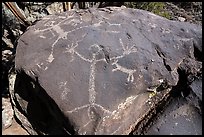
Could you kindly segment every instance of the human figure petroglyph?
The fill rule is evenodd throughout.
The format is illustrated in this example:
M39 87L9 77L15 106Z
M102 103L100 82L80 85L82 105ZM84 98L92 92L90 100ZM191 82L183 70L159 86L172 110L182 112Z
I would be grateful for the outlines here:
M96 103L96 98L97 94L95 90L95 79L96 63L97 63L101 61L106 61L106 59L104 58L96 60L96 55L100 53L100 52L104 50L100 45L96 44L91 45L89 49L96 48L95 52L93 54L92 52L92 57L93 58L89 59L85 57L76 50L76 46L77 47L80 45L78 43L84 39L85 35L83 35L81 40L71 44L72 45L68 45L65 52L63 53L70 53L72 56L72 60L70 61L73 61L74 55L76 55L81 59L85 61L90 63L90 68L89 87L89 104L88 104L74 108L74 109L67 111L67 113L76 113L80 110L83 109L88 108L87 114L89 118L88 122L84 124L84 125L79 131L81 130L96 120L92 118L96 116L95 115L94 113L91 113L90 108L100 109L104 112L105 118L104 116L103 122L112 117L112 118L117 119L121 117L120 115L121 109L120 111L118 110L122 108L120 104L118 105L118 109L116 110L111 111ZM117 61L113 61L114 60L114 59L119 59L131 53L133 53L137 51L135 47L132 46L131 48L125 47L124 46L121 39L120 38L120 43L123 49L123 54L119 56L117 56L110 58L109 63L110 61L114 62L111 64L116 66L116 69L113 69L113 71L117 71L117 70L128 74L128 76L127 80L133 82L134 80L133 73L137 70L133 70L125 68L118 64L118 60ZM65 86L68 83L64 82L66 83L60 83L60 88L61 90L64 86L64 89L61 96L62 99L65 99L69 90L66 89ZM61 37L65 36L66 39L68 33L65 34L63 31L58 28L57 32L65 35L58 36ZM57 41L53 44L53 45L57 43ZM130 106L131 103L130 102L128 106ZM56 26L55 30L57 28ZM43 63L39 64L42 65L42 64Z
M73 47L69 49L72 53L74 53L79 56L82 60L89 62L91 64L90 67L89 87L88 92L89 90L89 104L84 105L79 107L77 107L70 111L67 111L67 113L70 113L77 112L82 109L87 108L88 108L87 114L89 118L89 121L86 123L84 125L79 131L81 130L90 124L94 121L93 117L95 117L95 116L94 112L93 115L90 110L91 107L95 109L98 108L99 108L107 115L103 118L103 122L104 122L109 118L111 117L115 119L119 119L122 111L123 110L130 106L137 96L132 96L127 98L124 103L118 105L117 110L111 111L106 109L102 106L96 103L96 98L97 94L95 90L95 79L96 73L95 75L96 67L96 63L100 61L105 61L105 59L102 59L96 60L96 55L100 53L99 52L103 51L103 47L97 44L92 44L89 49L92 50L94 50L92 54L92 59L90 60L86 58L82 55L77 52ZM133 73L137 70L134 70L128 69L117 64L117 61L113 62L112 65L117 65L117 70L121 70L120 71L128 74L128 81L129 81L133 82L134 80ZM126 55L125 53L124 55Z
M85 57L76 51L75 48L79 45L77 44L73 45L72 43L72 46L68 47L66 51L64 52L68 52L74 55L74 54L81 58L83 60L90 63L90 69L89 86L89 90L88 88L89 94L89 103L91 104L87 104L83 106L78 107L70 111L66 111L69 113L76 112L81 109L92 106L98 107L108 114L112 114L112 112L106 109L102 106L98 104L97 105L95 101L96 99L96 94L97 94L95 90L95 77L96 63L100 61L106 61L106 59L105 58L96 60L96 55L100 53L100 52L104 50L100 45L96 44L91 45L89 48L89 50L95 48L95 51L92 51L92 59L89 59ZM113 62L111 63L117 67L111 71L120 71L128 74L127 81L129 82L133 82L134 80L134 78L133 73L137 71L134 69L128 69L118 64L118 57L121 58L131 53L136 52L136 48L135 50L131 50L129 49L134 49L133 46L130 48L126 47L126 49L121 41L122 41L120 38L120 43L122 43L121 45L123 49L124 54L121 56L112 57L111 59ZM114 60L116 61L113 61Z
M103 49L99 46L100 45L94 44L90 46L89 50L92 50L92 48L95 48L95 50L93 54L92 53L92 58L91 60L86 58L82 55L77 52L74 48L76 47L76 44L75 47L73 46L67 50L69 51L67 52L75 53L77 55L83 60L87 62L91 63L90 68L89 86L89 90L88 88L89 94L89 104L83 105L85 106L78 107L70 111L66 111L69 113L72 113L84 108L88 107L88 110L90 109L90 107L95 108L95 106L100 108L105 111L106 111L110 112L109 111L104 109L103 107L97 104L96 103L96 99L95 82L95 78L96 64L98 61L102 61L105 59L102 59L96 60L96 55L100 53L99 52ZM90 114L90 110L88 113L89 118L91 119L91 118L93 114Z
M97 67L96 69L96 64L102 61L108 63L114 67L116 67L112 69L113 72L118 71L122 72L127 74L127 82L134 82L134 77L133 75L136 71L136 69L129 69L119 64L119 60L129 54L137 52L135 45L129 46L125 46L121 38L119 39L119 43L122 49L122 54L114 57L110 57L109 52L105 50L105 46L101 46L96 43L89 46L89 49L92 54L92 56L90 59L86 57L78 51L76 50L78 46L81 46L81 42L86 38L87 33L81 35L80 40L74 41L69 45L67 45L66 50L62 52L71 55L71 59L68 61L73 62L76 56L82 60L86 62L90 63L89 77L88 90L89 95L88 99L89 103L82 106L79 106L65 112L70 114L77 113L83 109L87 109L87 113L89 120L83 125L79 131L96 121L95 121L97 117L95 111L98 109L102 110L103 114L102 123L109 119L120 119L123 114L122 113L123 110L131 106L132 102L136 99L136 96L132 97L127 97L125 101L117 106L115 110L109 110L104 107L96 102L97 95L96 88L96 73ZM51 63L54 59L53 52L54 54L54 48L56 44L57 44L59 40L67 40L69 34L75 31L90 27L93 28L97 28L98 31L114 34L120 33L120 31L116 30L115 31L115 27L120 27L123 25L115 23L111 23L108 21L101 21L88 25L77 27L77 23L80 23L80 21L74 21L72 20L68 21L64 17L63 20L57 23L53 22L47 23L48 28L40 30L36 29L35 33L41 33L46 32L44 33L50 32L54 38L57 32L57 37L54 41L51 46L51 51L47 59L47 63ZM60 82L58 88L62 90L61 99L65 100L69 92L71 92L67 86L67 82ZM67 25L73 22L76 23L74 29L68 31L64 31L59 24ZM114 30L100 30L99 27L105 24L109 27L114 27ZM105 56L101 59L97 59L96 56L101 53ZM45 38L45 36L41 34L41 38ZM46 65L46 63L43 64Z

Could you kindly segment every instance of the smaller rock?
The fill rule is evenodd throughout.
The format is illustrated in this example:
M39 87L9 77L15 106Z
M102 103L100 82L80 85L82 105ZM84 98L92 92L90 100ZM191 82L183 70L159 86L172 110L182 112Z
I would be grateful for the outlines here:
M55 2L50 5L46 7L46 9L50 15L51 14L59 13L63 12L63 6L62 2Z
M8 128L4 130L2 130L2 135L29 135L27 131L21 127L22 126L18 124L15 120L14 118L12 125Z
M2 40L6 45L7 48L9 48L13 49L14 47L14 46L11 41L11 40L3 36L2 39ZM3 53L2 52L2 54L3 54Z
M190 85L190 87L194 93L198 96L198 97L202 102L202 77L201 79L197 79L191 83L193 84Z
M1 52L3 53L1 54L10 55L12 54L11 50L5 50Z
M184 22L186 19L182 17L178 17L178 19L179 21Z
M3 108L2 115L2 129L5 129L12 125L13 116L14 114L11 104L9 100L11 99L8 98L2 98L2 110Z
M11 60L13 55L12 56L12 51L10 50L3 50L2 53L2 61L3 61L7 62Z

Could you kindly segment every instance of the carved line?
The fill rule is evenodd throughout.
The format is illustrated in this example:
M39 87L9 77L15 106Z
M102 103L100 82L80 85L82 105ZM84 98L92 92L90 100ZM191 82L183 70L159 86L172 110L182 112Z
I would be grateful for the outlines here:
M81 130L91 123L93 120L90 119L86 124L82 126L83 127L79 129L78 132L79 134L81 131ZM86 130L85 133L83 134L86 134Z
M88 88L89 94L89 100L90 104L96 103L95 102L96 95L95 86L95 71L96 59L95 58L96 54L93 54L92 63L90 67L90 71L89 84L89 90Z
M77 107L72 110L69 110L65 112L70 113L76 112L81 109L88 107L90 107L90 104L87 104L79 107Z
M123 107L120 103L118 106L118 110L117 111L112 111L105 109L100 105L95 103L96 98L95 83L95 77L96 63L100 61L105 61L105 57L104 59L96 60L96 55L94 52L91 60L84 57L76 51L75 52L75 48L78 46L78 42L77 41L74 47L72 42L72 45L70 49L64 52L68 52L72 54L74 53L83 60L91 63L90 68L89 87L88 92L89 90L89 102L90 104L85 105L72 109L74 110L68 111L67 112L69 113L76 112L81 109L88 107L89 110L90 108L90 106L97 106L99 107L105 112L112 115L115 114L119 114L120 112L119 110L124 109L124 105ZM117 63L118 59L124 57L124 56L134 52L136 52L136 50L133 45L131 48L129 48L124 46L122 40L123 39L119 39L123 50L123 55L121 56L117 56L110 59L116 59L116 61L111 64L116 66L116 68L111 71L116 71L118 70L127 74L128 74L128 76L127 80L132 82L134 81L134 77L133 74L136 70L127 69L127 68L121 66ZM55 45L61 38L66 39L68 34L77 30L90 26L90 25L80 27L67 32L64 32L59 25L61 22L56 25L55 25L50 28L38 31L36 32L41 32L46 30L50 30L50 32L52 28L56 33L60 34L59 35L58 37L52 45L52 48L50 56L48 58L48 62L52 62L54 58L53 55L53 50ZM112 24L108 22L109 25L112 26L114 25L121 26L121 24ZM115 33L119 33L119 31L106 31L108 32ZM99 49L100 52L101 48L96 44L91 46L97 46ZM97 23L95 23L95 27L96 26L100 25L101 22ZM91 118L91 115L88 110L88 114L90 120ZM89 122L84 125L83 127L89 124L92 120L89 121ZM107 117L107 116L103 118L104 119L108 118ZM135 96L134 100L136 98Z
M62 100L65 100L66 99L66 95L70 92L71 92L69 88L66 87L67 83L67 81L65 82L60 82L59 84L59 88L62 89L63 89L63 91L61 95Z
M127 81L130 82L128 81L133 82L134 80L134 78L133 73L137 71L135 69L131 70L133 69L128 69L124 67L119 65L117 62L119 60L116 60L111 64L116 66L116 68L112 70L113 72L116 71L120 71L125 73L128 74Z
M126 100L122 103L119 104L116 110L113 110L111 114L104 117L103 116L102 123L103 124L104 124L106 120L111 118L114 119L118 119L122 118L118 115L122 115L119 113L123 112L121 111L124 110L129 107L130 107L133 102L139 95L134 95L136 96L131 96L126 98ZM122 125L120 126L112 133L110 134L113 134L119 130ZM99 129L101 130L97 130L100 131L104 129Z
M91 63L90 68L89 86L89 90L88 88L89 94L89 103L91 103L80 107L78 107L71 111L66 111L69 112L73 112L83 108L88 107L89 110L90 108L90 106L96 106L100 107L103 111L109 114L110 115L105 117L104 116L103 121L110 116L116 115L112 118L118 119L116 118L119 117L120 110L125 108L125 106L124 104L120 104L119 103L118 108L117 112L116 110L111 112L110 110L105 109L102 106L95 103L96 94L95 87L95 72L96 68L95 67L97 62L101 61L105 61L105 58L98 60L95 58L97 54L95 53L94 52L91 60L90 60L84 57L76 51L73 49L78 46L78 42L74 47L72 43L72 45L71 48L67 51L66 52L74 53L80 57L83 60ZM120 38L120 42L122 46L123 50L123 56L117 56L110 59L113 59L111 60L116 59L111 65L116 65L116 68L111 71L115 71L119 70L123 72L128 74L128 76L127 80L133 82L134 80L134 78L133 73L137 71L135 70L128 69L126 68L121 66L117 63L118 59L117 61L118 58L121 58L130 53L135 52L135 50L130 50L133 46L130 48L129 49L124 47L122 40ZM100 45L94 44L89 47L96 47L98 48L98 52L103 49L99 46ZM89 114L90 112L88 111L89 120L90 118L91 120L91 114ZM128 97L126 100L127 103L128 99ZM134 100L136 97L133 99Z

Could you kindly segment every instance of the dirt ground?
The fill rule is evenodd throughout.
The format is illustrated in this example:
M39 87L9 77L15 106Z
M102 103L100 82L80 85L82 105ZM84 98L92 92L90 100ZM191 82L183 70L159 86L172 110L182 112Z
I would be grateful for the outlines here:
M14 118L11 126L7 128L2 131L2 135L29 135L26 130L25 130L16 122L15 118Z

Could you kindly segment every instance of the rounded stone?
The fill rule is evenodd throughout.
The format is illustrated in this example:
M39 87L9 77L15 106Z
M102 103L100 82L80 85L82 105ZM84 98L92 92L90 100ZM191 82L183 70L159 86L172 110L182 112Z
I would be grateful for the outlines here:
M16 58L16 70L22 70L30 77L37 82L55 102L65 116L71 121L74 131L78 134L129 134L139 122L138 120L142 119L149 109L145 102L149 98L147 90L150 87L159 87L162 83L158 82L162 79L166 81L169 87L175 86L178 81L178 74L176 70L184 58L189 57L193 46L190 42L187 46L183 44L181 39L190 40L192 37L196 42L199 38L193 34L197 33L200 37L201 31L199 26L182 22L174 22L146 11L135 9L112 7L106 8L79 10L72 10L59 14L47 16L26 31L21 37L18 42ZM192 33L185 33L188 29ZM175 48L171 45L178 45ZM180 32L181 28L185 31Z

